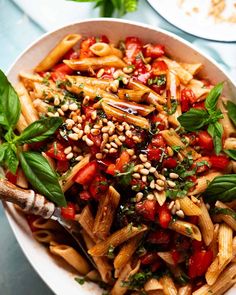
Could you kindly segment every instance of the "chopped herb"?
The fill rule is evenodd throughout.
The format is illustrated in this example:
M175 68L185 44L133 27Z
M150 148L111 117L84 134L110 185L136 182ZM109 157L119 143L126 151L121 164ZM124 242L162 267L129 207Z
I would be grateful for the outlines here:
M53 112L54 111L54 107L53 106L49 106L51 107L48 107L48 112Z
M188 235L192 235L193 233L191 229L187 227L186 226L185 230L187 234Z
M147 65L147 62L144 57L142 52L140 51L136 57L136 60L141 59L145 65L146 63Z
M98 117L103 118L107 118L105 113L102 109L98 109L100 110L97 110L97 113Z
M85 278L81 278L77 277L76 279L75 277L75 281L81 285L83 285L85 282Z
M115 255L114 254L115 247L112 245L110 245L108 250L107 257L111 259L114 259Z
M130 276L127 281L123 281L121 286L126 287L127 287L132 290L138 290L143 287L143 286L148 280L149 279L153 276L152 272L148 271L149 272L139 272L135 274Z
M132 175L134 168L134 163L128 163L125 168L124 170L125 171L121 173L117 173L115 176L115 177L119 177L119 181L121 185L126 186L128 186L130 183L132 179Z
M183 147L177 146L171 146L172 150L173 150L178 153L182 148Z
M81 83L81 85L80 83L78 87L80 88L84 88L85 84L84 86L84 83Z
M166 84L166 75L161 75L157 76L153 79L148 79L148 85L156 84L157 86L161 86Z
M168 114L171 115L175 113L178 105L178 102L175 100L171 100L171 108L168 108L167 111Z
M55 142L53 143L54 155L57 155L58 154L57 143Z
M49 80L49 79L51 76L50 72L49 74L48 72L43 78L42 83L47 86L49 86L50 85Z

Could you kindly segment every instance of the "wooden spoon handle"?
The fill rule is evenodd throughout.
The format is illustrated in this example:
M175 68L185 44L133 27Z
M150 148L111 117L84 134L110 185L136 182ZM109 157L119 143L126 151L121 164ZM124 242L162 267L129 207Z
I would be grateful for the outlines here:
M54 203L47 201L44 196L41 195L36 193L32 190L28 190L22 189L14 185L8 181L4 179L0 179L0 199L4 201L8 201L18 205L19 206L26 212L32 214L38 215L46 219L50 218L53 214L55 210L55 206Z

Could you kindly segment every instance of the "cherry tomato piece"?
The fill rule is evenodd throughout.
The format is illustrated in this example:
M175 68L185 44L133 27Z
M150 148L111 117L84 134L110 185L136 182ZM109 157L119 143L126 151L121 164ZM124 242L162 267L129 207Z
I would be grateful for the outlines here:
M156 209L157 205L156 201L152 200L145 200L145 201L137 203L135 207L136 211L145 218L149 220L150 220L154 221L155 219L156 213Z
M157 58L163 56L165 54L165 50L164 45L157 44L153 45L151 44L149 44L145 47L144 52L145 57Z
M158 208L157 213L158 211L158 219L161 227L164 228L168 228L168 226L171 220L171 214L169 209L168 208L166 203L164 204Z
M200 251L196 251L189 259L189 267L188 274L191 279L195 278L199 276L203 276L206 272L208 268L212 262L213 258L213 253L211 250L205 251L207 250L202 250Z
M62 207L61 210L61 214L63 218L68 219L72 219L72 221L75 217L75 204L71 203L68 203L67 207Z
M64 147L61 143L57 142L53 142L49 147L49 149L45 152L47 156L48 156L54 159L61 161L65 161L67 160L66 158L66 154L64 153L65 145Z
M227 156L223 155L217 155L219 156L214 155L212 156L210 156L210 162L212 166L213 169L220 170L225 170L228 166L230 161L229 160Z
M176 167L178 164L176 159L172 158L169 157L169 158L163 160L163 167L165 168L172 169L176 168Z
M76 175L74 179L74 181L82 185L88 185L94 178L98 171L98 166L96 161L92 161L86 165L81 169L79 171Z
M209 133L206 131L199 131L198 134L198 139L199 137L198 143L200 147L204 150L205 148L208 151L212 151L214 147L213 142L213 140Z

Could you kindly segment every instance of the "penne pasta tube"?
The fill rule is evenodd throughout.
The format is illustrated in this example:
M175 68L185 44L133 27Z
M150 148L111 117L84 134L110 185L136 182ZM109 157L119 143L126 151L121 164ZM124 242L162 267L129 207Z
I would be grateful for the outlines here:
M194 76L196 74L200 71L203 65L201 64L203 63L193 63L195 64L187 63L181 63L183 62L179 63L181 67L182 67L186 70L192 75Z
M194 203L193 202L190 198L186 196L186 197L178 199L180 204L181 210L183 210L184 214L188 216L198 216L202 214L202 210Z
M145 96L146 94L150 93L145 90L141 90L125 89L118 89L118 95L121 100L132 101L139 103L145 101Z
M75 176L79 171L81 169L89 162L90 158L90 154L87 154L81 161L74 166L73 167L71 170L61 177L60 184L64 193L66 191L74 184L73 179Z
M27 89L33 89L34 87L34 82L42 83L43 82L43 78L40 75L31 73L24 72L20 72L19 75L20 79L24 85Z
M159 290L163 290L163 286L162 285L158 279L152 278L153 279L149 279L146 283L145 282L144 289L146 292L151 291Z
M80 88L80 86L82 86L84 84L88 86L99 87L97 88L105 90L109 87L112 80L106 79L100 79L91 77L79 76L66 76L67 79L72 85Z
M77 270L80 274L85 275L89 272L90 268L89 264L87 262L76 250L71 247L67 245L54 245L56 246L51 245L49 248L51 253L56 255L62 258L69 264Z
M173 259L173 256L171 252L167 251L165 252L157 252L158 256L168 264L171 265L176 265L176 263ZM183 256L179 258L178 263L182 262L183 260L184 262L184 258Z
M112 277L112 267L109 262L107 258L108 257L92 257L92 258L94 261L100 274L102 279L105 283L109 283L111 281ZM94 242L83 229L81 232L81 233L84 239L87 249L91 249L95 244Z
M140 228L132 226L132 224L130 224L125 227L117 231L107 238L106 240L101 242L97 244L92 248L88 251L90 255L95 256L104 256L108 254L109 247L111 246L115 248L116 247L126 241L147 230L147 227L143 225Z
M121 110L114 107L110 106L106 103L102 102L102 107L107 116L110 117L110 116L115 117L118 121L123 122L125 121L126 122L134 125L144 129L149 129L150 127L148 120L140 116L136 116L125 112Z
M203 200L201 198L200 203L200 208L202 213L199 217L199 224L198 222L203 238L203 240L207 246L212 242L214 233L214 226L208 211L206 206Z
M48 99L52 99L56 97L61 101L65 100L64 99L64 96L60 89L56 89L56 85L54 83L50 83L50 85L49 86L44 84L35 82L34 85L34 93L36 98L43 100Z
M221 111L224 117L221 119L219 121L223 127L224 131L225 138L232 137L236 136L236 129L228 116L228 113L226 108L225 107L226 102L227 104L227 99L224 97L220 97L222 98L218 100L218 104L217 105L218 107Z
M107 55L109 56L99 57L90 57L81 59L67 60L62 61L69 66L72 69L76 71L83 71L96 70L101 68L102 67L109 67L122 68L126 66L125 62L121 59L115 55Z
M235 231L236 231L236 222L235 218L234 218L231 216L227 214L219 214L218 216L227 224ZM215 206L219 208L232 210L232 209L220 201L217 201L215 205Z
M181 82L182 83L186 85L187 84L192 80L193 76L191 73L186 70L178 63L177 62L166 57L162 57L158 59L161 60L163 60L167 65L169 70L173 72L177 75Z
M195 160L199 158L201 156L195 150L190 147L186 147L184 143L182 142L180 137L179 136L174 130L175 129L172 129L168 130L164 130L160 132L169 146L178 146L181 148L179 152L185 157L189 156L187 155L192 155L193 159Z
M160 283L162 284L163 288L163 293L166 295L177 295L178 293L174 283L171 277L167 275L165 275L160 278Z
M129 278L136 274L138 271L140 267L140 262L139 260L133 268L131 264L132 263L128 263L122 270L119 277L113 287L110 294L113 295L121 295L125 294L128 289L129 288L125 286L125 282L129 280Z
M36 72L42 72L46 71L50 69L61 60L66 53L72 48L74 47L77 42L81 39L81 35L77 34L70 34L65 37L57 44L55 48L54 47L45 58L36 66L35 71Z
M48 111L50 107L51 106L40 99L35 99L33 102L34 109L35 108L38 112L40 114L46 114Z
M35 231L32 233L34 238L39 242L42 243L50 244L53 241L57 240L57 236L53 233L47 229L42 229Z
M190 284L186 284L188 285L183 286L178 289L178 295L192 295L192 285Z
M123 56L122 51L118 49L109 44L102 42L97 42L89 47L90 50L96 55L101 57L109 55L114 55L120 58L124 57Z
M230 137L228 138L226 138L224 142L224 149L229 149L236 150L236 138Z
M209 172L209 174L202 176L198 178L197 179L195 189L194 187L193 191L189 192L188 195L196 195L202 193L206 190L208 185L215 177L223 175L219 172Z
M86 279L87 279L94 282L98 282L101 281L101 277L98 271L96 270L91 270L88 274L87 272Z
M19 119L17 123L16 128L20 133L22 133L24 129L28 126L28 123L27 123L25 118L21 112Z
M94 219L91 211L89 206L88 205L84 207L80 215L79 216L78 221L84 230L89 236L93 241L96 241L96 238L94 234L93 233Z
M229 262L233 257L233 231L227 224L223 223L224 224L220 224L219 231L218 242L219 240L219 251L218 255L219 261L219 267L221 267L224 265L229 263Z
M57 230L62 229L60 225L55 221L51 219L44 219L40 217L38 218L32 222L32 226L37 229L50 230Z
M209 246L209 249L212 250L213 254L214 259L217 256L218 252L218 238L219 228L219 224L214 224L213 240L212 241Z
M210 92L211 88L209 87L205 87L204 83L202 81L194 79L192 79L187 86L188 88L192 90L196 99L196 102L204 100L209 92Z
M119 273L122 268L128 263L136 250L139 244L139 243L143 236L142 232L141 234L140 234L133 238L128 241L123 245L114 260L114 267L116 271L117 272Z
M23 84L24 83L18 83L16 87L15 88L20 100L21 106L21 111L28 125L39 119L39 117L33 105L29 95L26 89Z
M94 223L93 229L93 233L96 238L103 240L105 240L109 234L110 229L115 216L115 213L119 203L120 199L120 194L111 186L109 186L108 190L104 196L102 196L99 202L98 208Z
M185 221L175 220L177 221L173 221L169 224L169 228L181 234L196 240L199 241L203 240L202 239L202 236L200 231L198 227L195 225Z
M218 280L211 286L207 284L204 285L192 293L192 295L204 295L208 294L215 295L221 295L229 289L235 283L236 271L236 263L231 263L223 272L219 280Z

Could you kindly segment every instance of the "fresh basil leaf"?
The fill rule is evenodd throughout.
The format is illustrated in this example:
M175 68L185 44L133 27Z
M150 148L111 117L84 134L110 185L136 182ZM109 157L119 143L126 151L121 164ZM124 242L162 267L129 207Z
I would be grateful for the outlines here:
M222 125L218 122L216 122L209 125L207 130L209 134L210 134L213 139L214 147L216 155L217 155L221 152L222 148L222 141L223 129Z
M2 162L4 160L7 148L8 148L8 143L4 143L0 145L0 162Z
M206 98L205 102L205 106L206 108L209 112L210 114L213 110L214 112L216 109L217 102L222 92L223 88L223 82L217 84L209 93Z
M229 202L235 200L236 200L236 175L234 174L227 174L225 175L216 177L213 181L211 181L206 190L204 194L206 198L207 201L214 201L219 200L225 202Z
M48 162L41 154L34 152L22 152L20 155L20 161L21 165L26 177L33 187L40 193L55 203L59 206L64 207L66 206L66 201L64 195L62 191L56 174L51 167Z
M212 214L221 214L228 215L232 217L236 220L236 212L233 210L229 208L222 208L216 207L210 210L211 215Z
M227 100L227 104L226 108L227 106L228 115L231 120L236 127L236 104L232 103L234 102L228 101Z
M14 145L8 143L7 149L6 149L4 158L5 162L6 165L9 170L14 174L16 174L17 169L19 164L19 161L16 154L15 147Z
M61 118L57 117L52 117L50 118L46 118L38 120L29 125L21 134L16 140L16 143L20 144L29 143L40 142L53 135L58 128L63 122Z
M198 109L191 108L188 112L186 112L180 116L178 117L178 121L179 121L182 127L189 131L195 131L201 129L201 128L209 123L209 115L207 111Z
M4 73L0 70L0 124L5 127L3 128L15 127L19 119L20 113L20 102L18 96L16 92L8 80Z
M236 150L224 150L224 154L225 153L232 159L236 161Z

